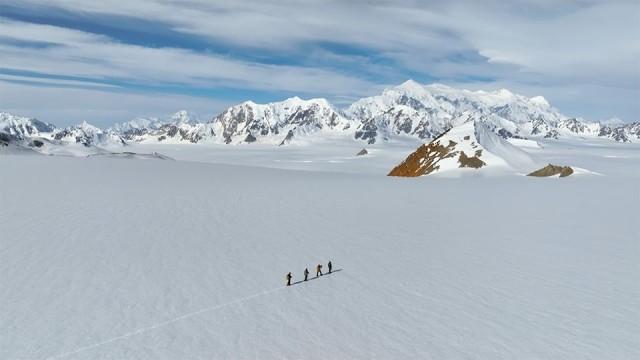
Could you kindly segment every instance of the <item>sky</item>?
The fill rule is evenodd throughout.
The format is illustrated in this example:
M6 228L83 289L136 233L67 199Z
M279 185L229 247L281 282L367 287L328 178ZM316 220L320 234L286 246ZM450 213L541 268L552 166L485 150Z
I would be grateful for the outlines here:
M411 79L424 84L436 82L462 88L492 90L503 88L528 96L542 95L562 113L591 120L618 118L628 122L640 119L640 1L540 0L495 1L339 0L252 0L230 1L202 0L100 0L0 0L0 110L65 126L85 120L100 127L142 116L166 117L179 110L189 110L204 120L241 101L272 102L296 95L303 98L324 97L340 108L360 98L378 94L384 89Z

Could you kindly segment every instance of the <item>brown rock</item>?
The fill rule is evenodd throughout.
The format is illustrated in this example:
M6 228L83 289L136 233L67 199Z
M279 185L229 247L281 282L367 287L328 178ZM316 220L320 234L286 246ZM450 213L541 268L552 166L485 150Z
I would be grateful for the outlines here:
M552 176L559 175L559 177L566 177L572 175L574 171L571 167L567 166L560 166L549 164L548 165L527 175L527 176L542 177L547 177Z
M388 176L415 177L425 175L439 169L438 162L444 159L452 157L456 155L456 152L451 152L457 143L451 141L445 146L435 140L430 143L421 145L418 149L407 157L404 161L389 172Z
M486 165L486 163L480 159L481 153L482 155L482 150L477 150L473 157L469 157L461 150L458 160L459 165L460 164L459 168L471 168L478 169Z

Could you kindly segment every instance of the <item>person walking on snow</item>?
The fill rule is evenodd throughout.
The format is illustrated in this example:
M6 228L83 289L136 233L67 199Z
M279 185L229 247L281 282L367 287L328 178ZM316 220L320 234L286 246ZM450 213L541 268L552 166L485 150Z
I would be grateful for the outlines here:
M304 273L304 281L307 281L309 273L308 268L305 268Z
M328 273L331 274L332 270L332 264L330 260L328 263Z
M290 286L291 284L292 275L290 271L286 276L287 282L287 284L285 285Z
M321 276L323 275L322 270L321 272L322 266L321 264L318 264L316 268L316 277Z

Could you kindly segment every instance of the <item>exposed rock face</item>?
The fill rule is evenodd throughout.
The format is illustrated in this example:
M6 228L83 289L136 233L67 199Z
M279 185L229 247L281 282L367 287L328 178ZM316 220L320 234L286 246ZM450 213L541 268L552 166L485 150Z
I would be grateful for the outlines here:
M559 122L558 126L559 128L568 130L570 132L578 134L584 134L587 130L587 128L584 123L581 122L575 118L570 118Z
M470 168L479 169L487 164L479 158L482 156L482 150L477 150L473 157L468 157L464 152L460 152L458 160L459 165L460 163L460 168Z
M286 144L290 142L294 135L294 131L293 130L289 130L286 136L282 141L280 144L280 146L286 145Z
M602 136L607 136L612 139L619 142L629 142L636 141L640 140L640 122L635 122L613 128L607 127L607 129Z
M445 145L441 144L437 139L430 143L422 145L413 153L408 156L402 163L398 165L389 172L388 176L413 177L421 176L429 174L439 169L438 163L445 159L454 157L458 153L453 151L456 145L454 141L450 141Z
M8 146L9 143L13 141L14 141L14 137L6 133L0 132L0 145L3 146Z
M30 144L31 146L35 146L35 147L39 148L43 146L44 146L44 142L40 140L34 139Z
M528 174L528 176L541 177L548 177L552 176L559 175L559 177L566 177L572 175L574 171L571 167L567 166L558 166L550 164L540 169L535 171Z
M368 155L368 152L366 148L363 148L363 149L359 151L356 155L357 156L363 156Z
M544 135L544 138L553 139L557 139L559 138L559 134L557 130L553 129L549 131Z

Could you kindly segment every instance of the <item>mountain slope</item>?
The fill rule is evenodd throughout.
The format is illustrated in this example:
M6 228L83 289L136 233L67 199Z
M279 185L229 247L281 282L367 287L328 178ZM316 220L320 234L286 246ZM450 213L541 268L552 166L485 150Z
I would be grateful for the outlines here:
M402 162L391 170L388 175L395 176L411 177L442 173L457 174L481 173L494 172L509 172L520 173L534 170L538 163L527 153L504 140L494 133L483 123L479 121L470 121L449 130L429 143L422 145Z

